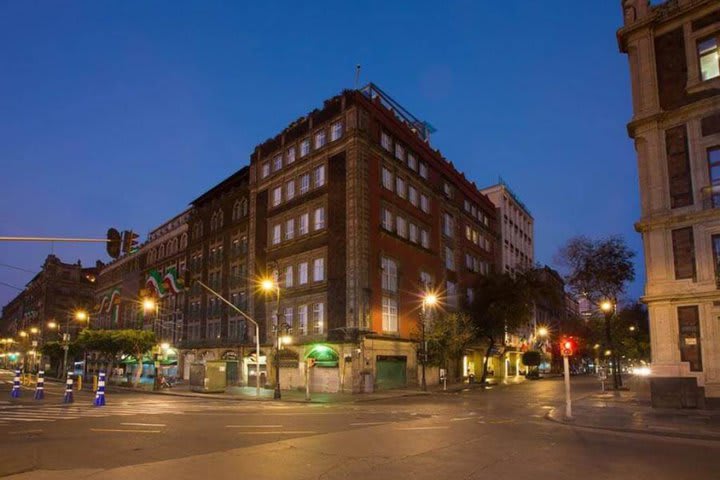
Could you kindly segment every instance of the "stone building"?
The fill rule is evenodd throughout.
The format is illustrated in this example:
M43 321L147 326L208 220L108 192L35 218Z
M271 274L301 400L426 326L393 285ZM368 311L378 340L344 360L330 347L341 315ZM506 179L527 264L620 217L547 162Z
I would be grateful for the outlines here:
M700 406L708 399L720 401L720 300L718 255L720 251L720 199L718 192L720 178L720 4L713 0L674 0L652 5L646 0L623 0L624 25L618 32L619 49L628 56L631 80L633 115L628 127L629 136L634 140L638 163L641 203L641 216L635 227L642 234L647 281L643 300L649 308L652 357L652 385L653 404L660 406Z

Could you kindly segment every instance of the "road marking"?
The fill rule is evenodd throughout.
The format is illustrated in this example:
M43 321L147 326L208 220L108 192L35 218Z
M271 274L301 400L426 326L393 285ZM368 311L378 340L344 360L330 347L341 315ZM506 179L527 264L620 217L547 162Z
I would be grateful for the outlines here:
M167 424L162 424L142 423L127 422L125 423L121 423L121 425L130 426L136 426L155 427L165 427L166 425Z
M39 433L44 431L41 429L34 429L32 430L13 431L7 432L10 434L15 434L34 433Z
M425 427L400 427L395 429L398 430L409 431L418 430L430 430L443 429L447 429L450 427L448 426L427 426Z
M471 420L475 418L473 417L458 417L456 418L452 418L451 421L460 421Z
M502 419L500 420L491 420L487 423L494 424L498 424L513 423L516 421L512 419Z
M264 432L254 431L238 432L239 434L244 435L274 435L305 434L313 434L317 433L316 431L302 430L298 430L296 431L274 431Z
M225 428L281 428L284 426L282 425L225 425Z
M355 423L351 423L350 426L364 426L381 425L389 423L390 422L357 422Z
M161 433L161 430L150 430L128 429L112 429L94 428L90 428L90 431L99 432L111 432L134 433Z

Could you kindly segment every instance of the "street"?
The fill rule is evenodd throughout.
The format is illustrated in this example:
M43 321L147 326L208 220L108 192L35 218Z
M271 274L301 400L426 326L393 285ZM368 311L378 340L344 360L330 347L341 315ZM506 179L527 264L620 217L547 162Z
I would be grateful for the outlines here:
M576 479L581 468L585 479L647 479L718 478L720 442L617 433L562 425L543 418L548 410L562 405L562 382L555 378L490 389L330 405L218 400L111 392L104 407L93 407L90 393L79 393L71 406L62 406L62 385L49 382L45 401L32 400L32 390L24 390L22 399L10 401L8 373L3 373L0 412L1 475L19 474L10 478L202 478L329 478L476 478L519 479L549 476L559 479ZM593 378L573 377L574 394L579 397L597 390L597 384Z

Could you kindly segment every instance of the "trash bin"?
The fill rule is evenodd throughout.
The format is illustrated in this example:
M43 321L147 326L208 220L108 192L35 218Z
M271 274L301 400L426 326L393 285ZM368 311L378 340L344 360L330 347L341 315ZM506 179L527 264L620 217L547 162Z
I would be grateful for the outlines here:
M191 364L190 373L190 378L189 382L191 391L205 393L224 393L227 384L226 377L226 363L223 359L222 361L216 361L196 362Z

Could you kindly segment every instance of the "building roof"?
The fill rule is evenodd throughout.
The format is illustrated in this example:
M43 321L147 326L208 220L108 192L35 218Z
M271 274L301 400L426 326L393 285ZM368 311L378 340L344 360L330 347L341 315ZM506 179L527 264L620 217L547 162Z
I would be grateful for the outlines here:
M246 183L249 177L249 166L245 166L234 173L202 194L190 203L193 206L198 206L226 191Z

